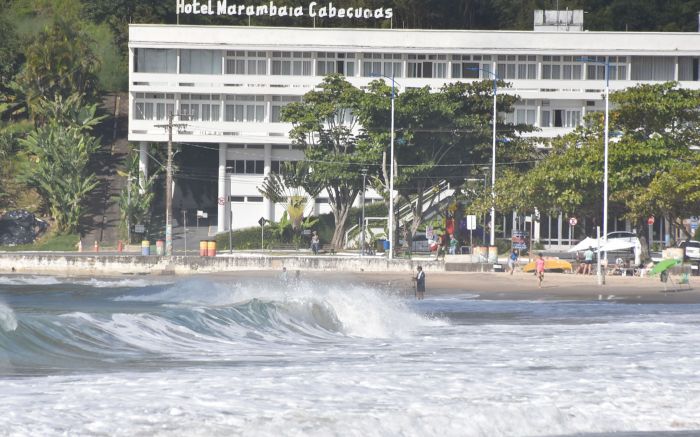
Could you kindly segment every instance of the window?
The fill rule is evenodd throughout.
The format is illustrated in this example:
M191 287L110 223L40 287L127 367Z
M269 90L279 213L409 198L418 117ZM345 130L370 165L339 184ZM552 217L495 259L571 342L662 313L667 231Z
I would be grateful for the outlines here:
M407 77L416 78L445 78L447 73L447 55L432 55L408 54L407 73Z
M577 110L555 109L556 110L543 109L541 115L541 119L540 123L541 127L567 127L571 128L579 126L581 123L581 111Z
M221 74L221 66L222 52L217 50L188 50L182 49L180 52L180 74Z
M264 174L264 160L226 160L226 172L230 174Z
M264 51L227 51L225 61L225 70L226 74L251 75L267 75L267 53Z
M274 123L282 122L281 115L281 111L283 107L292 102L301 102L301 96L272 96L271 117L270 121Z
M362 76L365 77L379 76L392 77L402 77L402 58L401 54L364 53L362 63Z
M491 62L481 62L484 61L490 61L491 57L490 55L452 55L452 78L476 79L483 78L491 78L491 74L487 73L491 71Z
M336 73L350 77L355 76L355 68L354 53L319 52L317 55L317 66L316 75L321 76Z
M537 73L537 64L535 55L498 55L497 60L497 66L496 73L499 78L504 79L536 79Z
M680 81L696 81L700 80L700 58L686 57L678 57L679 70L678 77Z
M589 80L605 80L605 69L606 57L602 56L589 56L585 58L586 60L586 78ZM612 56L608 58L609 60L609 68L610 80L627 80L627 57L623 56Z
M583 63L572 56L543 56L542 67L542 79L565 80L582 80L582 73Z
M180 107L179 112L183 120L196 121L220 121L220 95L216 94L182 94L180 100Z
M175 49L156 49L136 48L134 55L134 72L155 73L177 73L177 57Z
M175 112L175 95L171 93L136 93L134 97L134 105L133 120L165 120L169 114Z
M225 121L230 122L257 122L261 123L265 121L265 107L264 96L242 95L227 95L225 99Z
M674 79L675 62L673 57L638 56L632 56L631 61L631 80L669 81Z
M273 52L272 57L272 75L310 76L312 69L311 52Z

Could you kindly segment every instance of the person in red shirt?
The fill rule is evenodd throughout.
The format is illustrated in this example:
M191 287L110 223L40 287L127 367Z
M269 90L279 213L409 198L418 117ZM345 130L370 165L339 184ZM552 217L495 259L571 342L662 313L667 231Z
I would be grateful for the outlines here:
M535 262L535 267L536 275L538 279L538 287L541 288L544 275L545 265L545 261L543 258L543 256L541 252Z

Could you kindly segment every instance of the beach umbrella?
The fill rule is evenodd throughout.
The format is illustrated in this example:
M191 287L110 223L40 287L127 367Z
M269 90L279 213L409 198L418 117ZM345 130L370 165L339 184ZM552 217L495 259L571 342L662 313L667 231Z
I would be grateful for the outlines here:
M662 273L674 266L680 263L679 262L679 261L675 259L666 259L661 261L652 268L650 272L650 275L654 275L660 273Z

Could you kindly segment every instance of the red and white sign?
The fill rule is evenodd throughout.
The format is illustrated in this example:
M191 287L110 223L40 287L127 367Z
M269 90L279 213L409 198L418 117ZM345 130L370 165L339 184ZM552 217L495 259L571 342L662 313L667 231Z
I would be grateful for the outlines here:
M655 217L654 216L650 216L647 221L648 226L649 225L653 225L655 221Z
M576 226L577 222L578 223L576 218L575 217L571 217L569 221L570 226Z
M223 205L221 206L225 205L225 198L223 197L218 197L218 205Z

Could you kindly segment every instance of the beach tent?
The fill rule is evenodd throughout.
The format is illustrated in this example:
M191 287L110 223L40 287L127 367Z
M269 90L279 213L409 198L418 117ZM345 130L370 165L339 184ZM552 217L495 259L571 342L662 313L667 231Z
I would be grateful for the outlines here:
M575 252L584 251L591 247L595 249L597 248L598 244L598 243L597 239L589 238L591 237L586 237L585 239L581 241L573 247L567 251L570 252Z

